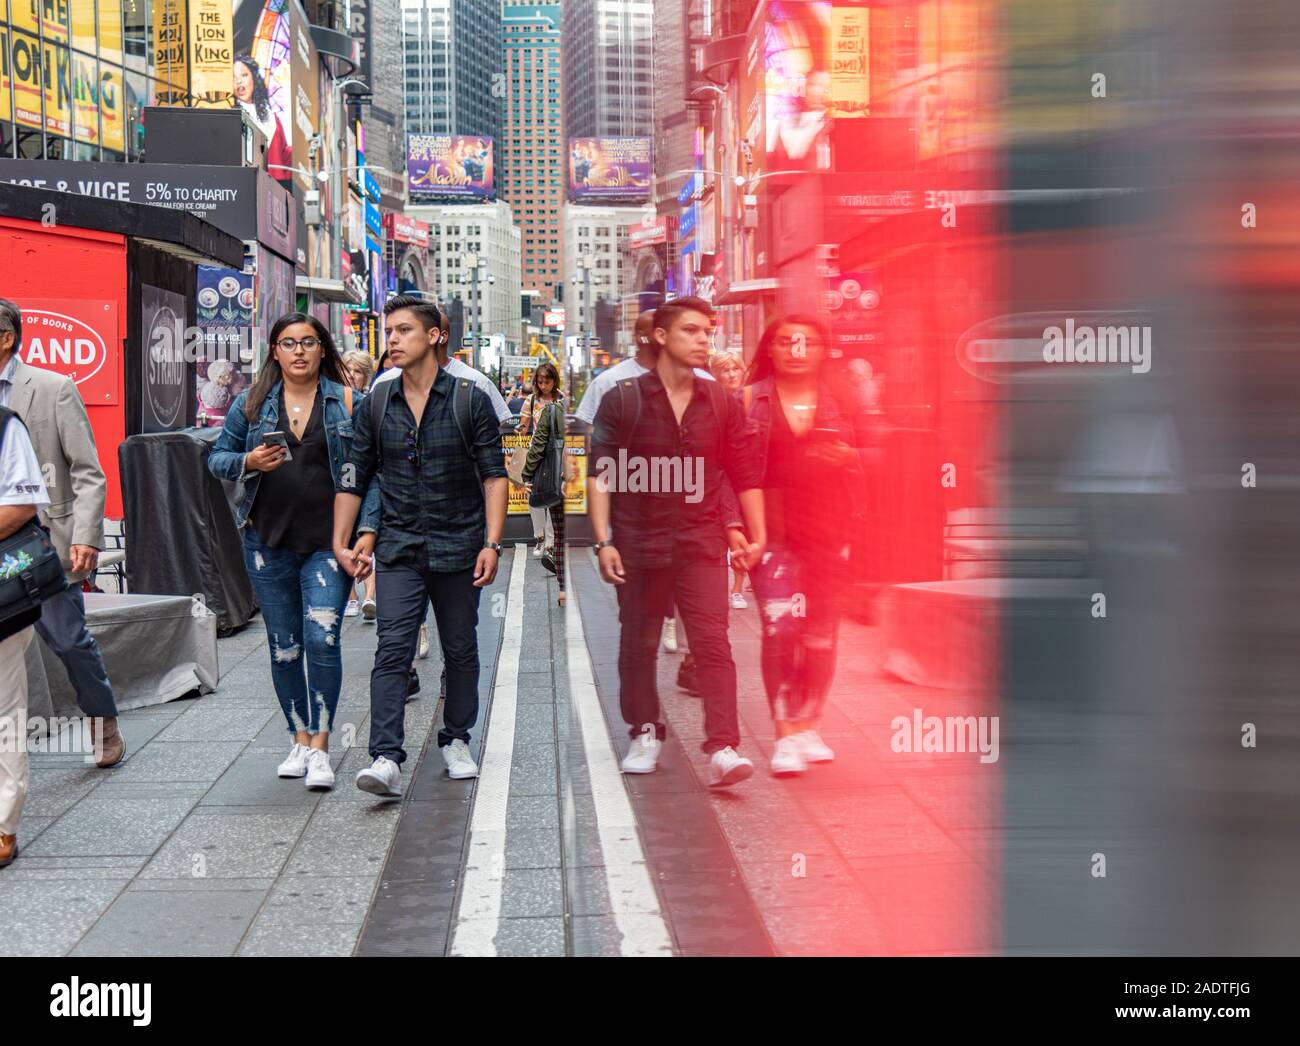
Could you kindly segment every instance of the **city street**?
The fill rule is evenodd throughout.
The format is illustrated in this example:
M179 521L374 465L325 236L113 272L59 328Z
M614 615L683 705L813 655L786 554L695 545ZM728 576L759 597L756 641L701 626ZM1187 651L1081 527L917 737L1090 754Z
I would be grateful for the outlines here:
M572 550L569 609L555 608L555 580L520 546L509 551L480 608L481 712L472 747L483 771L478 781L450 781L436 750L438 652L418 663L423 690L407 707L404 798L387 804L354 788L353 777L367 763L368 677L376 633L358 617L344 622L344 687L333 740L336 789L320 795L274 775L286 746L260 620L220 643L221 681L215 693L124 714L128 756L115 770L97 771L77 755L34 754L20 859L0 877L1 951L13 955L765 955L958 953L988 951L997 936L996 859L990 830L996 777L973 756L891 752L889 721L920 704L939 712L955 698L880 678L877 629L844 620L836 682L821 729L838 758L796 779L770 777L771 730L758 667L759 624L755 608L731 611L731 638L738 667L743 751L756 761L755 776L728 792L706 789L701 704L673 685L682 654L660 653L659 681L670 733L657 774L624 777L617 766L627 741L618 714L616 605L586 549Z

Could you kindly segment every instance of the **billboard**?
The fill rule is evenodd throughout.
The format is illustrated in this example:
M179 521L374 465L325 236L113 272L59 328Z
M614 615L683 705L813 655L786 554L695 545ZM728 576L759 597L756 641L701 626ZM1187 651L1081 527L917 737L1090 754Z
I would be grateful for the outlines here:
M408 191L411 200L448 199L485 199L493 195L493 139L485 136L466 136L409 134L407 144L407 169Z
M741 133L754 153L749 172L752 177L764 169L773 171L832 170L832 133L837 120L866 117L869 113L870 88L869 9L856 4L836 5L826 0L770 0L763 14L752 22L743 60L741 83Z
M653 175L651 138L603 138L569 138L569 197L575 201L604 201L616 199L623 202L649 199Z
M121 152L124 147L122 44L121 14L115 0L72 0L61 4L10 3L7 23L0 7L0 122L14 119L20 126L40 130L44 105L44 127L50 134L73 137L78 141Z
M272 176L282 183L292 183L295 152L294 90L291 71L293 42L294 0L233 0L234 31L233 88L234 101L266 138L268 167ZM308 159L304 152L298 159L304 166ZM310 61L299 60L300 67L310 65Z

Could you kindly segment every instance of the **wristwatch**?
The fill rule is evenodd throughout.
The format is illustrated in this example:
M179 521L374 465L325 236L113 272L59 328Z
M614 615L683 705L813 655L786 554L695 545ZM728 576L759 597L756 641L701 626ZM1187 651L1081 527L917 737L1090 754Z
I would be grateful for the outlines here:
M496 552L499 558L503 551L503 546L499 543L487 542L483 545L485 549L490 549Z
M597 552L606 547L610 547L614 544L613 539L609 538L601 541L595 542L592 549Z

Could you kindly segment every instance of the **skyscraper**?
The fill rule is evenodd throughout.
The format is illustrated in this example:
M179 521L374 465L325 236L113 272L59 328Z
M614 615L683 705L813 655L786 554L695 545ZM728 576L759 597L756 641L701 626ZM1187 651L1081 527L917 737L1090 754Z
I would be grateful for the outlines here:
M506 5L502 8L503 74L500 82L505 101L497 158L498 194L510 203L521 233L522 289L538 291L543 305L558 298L563 281L563 248L560 214L566 180L566 156L561 101L561 9L559 5Z
M565 45L564 117L566 137L619 136L650 136L654 135L653 88L653 0L565 0L563 26Z
M402 45L404 60L405 111L407 133L498 136L497 105L492 93L493 76L499 71L500 0L402 0Z

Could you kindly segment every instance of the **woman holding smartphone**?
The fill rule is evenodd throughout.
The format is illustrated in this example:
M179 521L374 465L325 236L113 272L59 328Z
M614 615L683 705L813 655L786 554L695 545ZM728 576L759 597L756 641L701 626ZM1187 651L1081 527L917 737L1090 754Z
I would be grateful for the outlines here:
M755 422L764 463L763 493L768 536L767 550L751 576L763 620L761 663L776 739L770 770L777 775L803 773L809 763L830 762L835 756L816 730L835 671L837 637L855 518L854 492L863 490L862 438L855 430L854 416L841 410L824 369L828 339L819 321L812 317L794 316L773 322L761 336L741 399L747 416Z
M207 464L218 478L243 481L243 493L235 515L242 534L247 570L263 614L269 642L274 687L292 739L289 756L277 767L280 778L306 777L307 788L323 790L334 786L327 746L342 683L340 629L352 579L335 562L332 551L333 496L350 451L354 392L329 332L315 317L296 312L279 318L268 335L271 353L254 385L235 399ZM379 518L377 485L364 500L357 531L375 529Z

